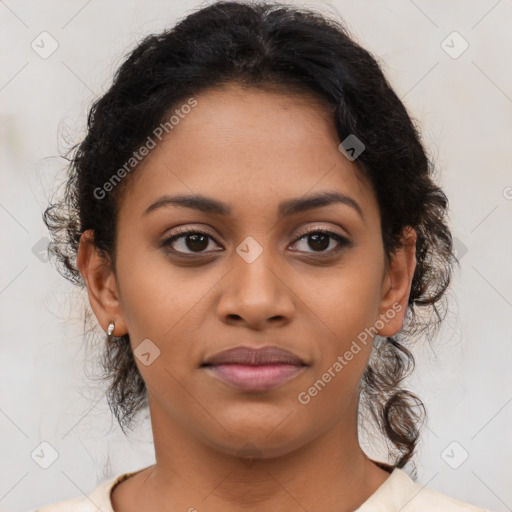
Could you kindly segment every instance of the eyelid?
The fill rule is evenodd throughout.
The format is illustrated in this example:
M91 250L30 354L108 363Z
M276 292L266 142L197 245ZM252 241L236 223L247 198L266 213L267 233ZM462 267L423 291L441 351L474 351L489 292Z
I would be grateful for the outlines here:
M186 226L178 226L174 228L173 227L172 234L169 236L172 237L181 234L197 233L209 235L214 241L216 237L202 227L197 227L189 225L184 225Z
M326 234L332 238L338 239L338 247L325 252L317 252L316 257L324 257L331 256L346 247L350 247L354 244L347 236L338 232L332 228L320 225L313 225L299 230L299 232L295 234L294 239L291 245L294 245L310 234L321 232ZM161 243L162 247L171 246L172 243L189 234L202 234L208 236L216 245L221 245L212 234L202 228L194 228L193 226L188 225L175 227L171 235L165 237ZM216 252L220 252L219 249L195 253L186 253L178 251L174 249L169 249L170 252L182 256L205 256ZM294 251L298 253L303 251ZM314 250L311 254L315 254Z
M169 248L168 251L173 254L179 256L191 257L198 256L206 256L219 251L218 249L204 252L195 253L187 253L175 250L170 247L172 243L189 234L202 234L208 236L212 241L218 245L222 245L217 240L215 236L203 228L187 225L185 226L178 226L173 229L171 234L165 236L160 243L160 247Z
M298 241L299 239L308 234L313 232L320 231L331 232L344 239L348 240L347 235L338 232L334 230L330 227L323 226L319 224L317 225L309 226L305 228L300 228L295 234L294 242ZM164 239L169 240L177 235L182 234L196 233L205 234L211 237L215 242L215 243L219 244L215 236L201 227L196 228L193 226L187 225L185 226L179 226L174 229L172 234Z
M348 241L348 236L335 230L334 228L323 226L319 224L319 225L308 226L307 228L299 230L295 236L300 238L308 234L313 232L320 231L332 233Z

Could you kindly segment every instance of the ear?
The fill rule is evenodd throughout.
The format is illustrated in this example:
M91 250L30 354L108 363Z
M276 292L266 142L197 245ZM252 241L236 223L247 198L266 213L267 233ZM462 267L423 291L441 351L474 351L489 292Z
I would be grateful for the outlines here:
M417 235L415 231L412 227L408 226L404 229L402 237L404 245L391 254L391 261L385 272L382 288L382 296L380 306L380 318L382 321L377 323L384 323L384 327L378 330L378 335L384 337L392 336L398 333L402 328L416 265L416 245Z
M120 336L127 333L127 329L122 310L115 276L109 260L99 251L94 242L94 231L90 229L85 231L81 236L77 258L77 266L86 284L90 303L96 317L103 330L106 331L110 322L114 322L115 326L112 336Z

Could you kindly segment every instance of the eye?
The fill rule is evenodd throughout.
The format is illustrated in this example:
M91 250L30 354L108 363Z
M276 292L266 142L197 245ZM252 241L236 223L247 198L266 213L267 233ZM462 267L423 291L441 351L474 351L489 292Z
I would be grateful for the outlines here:
M209 240L214 240L212 236L207 233L201 231L189 229L178 229L179 234L176 234L163 240L162 246L171 246L171 251L183 254L193 254L195 253L200 254L205 251L209 244ZM184 251L179 249L189 249L191 252ZM206 252L212 252L211 250Z
M217 243L213 237L207 233L198 230L177 228L178 234L175 234L163 240L162 246L171 248L170 251L180 254L198 254L218 251L207 251L211 239ZM331 255L340 251L345 247L349 247L353 244L345 237L329 230L316 228L301 234L300 238L295 241L294 245L306 240L309 246L314 251L300 250L298 252L309 252L318 253L322 256L327 255ZM333 239L339 245L334 248L329 248Z
M305 252L320 253L321 256L327 255L331 255L340 251L345 247L349 247L353 244L345 237L329 230L316 228L302 234L298 240L293 244L295 245L302 241L306 241L304 245L308 245L314 251L302 251ZM328 249L331 245L333 239L338 245L337 247Z

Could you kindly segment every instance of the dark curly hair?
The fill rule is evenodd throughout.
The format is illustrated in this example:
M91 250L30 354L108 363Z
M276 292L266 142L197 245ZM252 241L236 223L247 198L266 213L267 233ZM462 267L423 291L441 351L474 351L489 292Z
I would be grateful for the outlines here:
M446 221L448 199L434 181L435 169L422 144L419 130L386 79L375 57L358 45L342 23L318 12L273 2L255 3L221 1L211 4L188 15L172 28L146 38L136 46L116 72L111 86L105 94L94 102L88 114L86 137L66 154L68 174L63 195L44 210L43 219L51 234L49 254L56 257L59 272L76 285L85 286L75 263L81 234L92 228L96 246L115 269L116 223L123 192L135 171L128 175L104 197L98 198L98 192L177 106L192 96L212 88L235 82L243 86L291 94L308 94L329 106L341 142L352 133L365 144L365 150L354 162L360 172L370 180L378 198L383 244L388 263L392 253L403 243L402 230L409 225L417 232L415 269L403 329L396 335L376 343L360 384L360 419L363 409L370 412L388 446L388 454L394 466L401 468L412 459L426 415L425 407L417 396L401 385L414 368L414 358L409 348L419 335L427 333L429 339L444 318L446 293L451 279L453 262L458 261L452 249L452 237ZM107 393L108 402L123 431L130 426L136 413L147 406L146 385L138 372L128 334L105 343L102 361L105 378L111 381Z

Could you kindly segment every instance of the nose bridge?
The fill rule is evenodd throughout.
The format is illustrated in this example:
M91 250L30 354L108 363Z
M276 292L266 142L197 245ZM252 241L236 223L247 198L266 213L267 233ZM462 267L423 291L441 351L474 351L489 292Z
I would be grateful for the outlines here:
M279 275L278 259L271 249L261 244L253 237L249 236L236 247L236 251L233 255L233 268L229 273L230 277L223 290L219 305L219 314L225 319L239 317L252 324L260 323L275 317L288 318L293 314L293 302L288 289Z
M257 302L260 295L260 300L269 300L276 295L277 291L275 282L277 278L275 274L276 258L267 242L263 242L265 246L261 244L253 236L247 236L236 248L236 255L233 262L236 276L235 281L239 283L238 292L241 297L246 296L247 300Z

